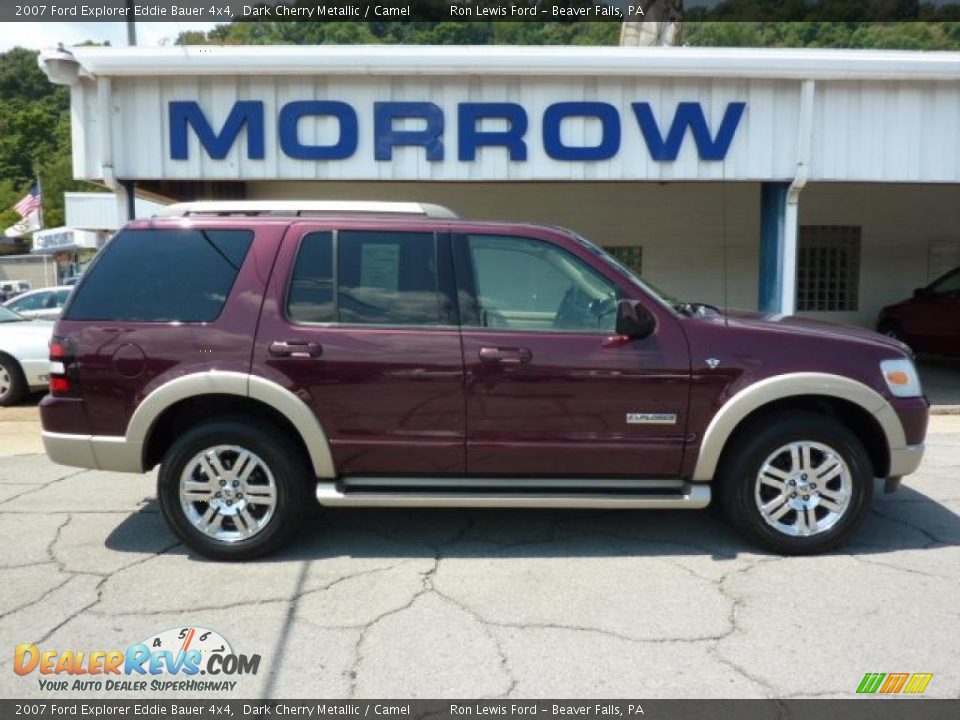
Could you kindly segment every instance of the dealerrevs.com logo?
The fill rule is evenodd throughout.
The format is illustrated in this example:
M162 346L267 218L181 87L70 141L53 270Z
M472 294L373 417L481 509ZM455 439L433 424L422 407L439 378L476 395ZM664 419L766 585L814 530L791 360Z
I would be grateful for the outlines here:
M881 694L885 695L898 694L923 694L933 677L933 673L914 673L897 672L893 673L866 673L862 679L857 689L857 694Z
M259 654L248 655L235 653L230 643L219 633L205 628L192 626L166 630L121 650L63 650L41 649L30 643L18 644L15 649L14 670L21 677L36 674L40 690L47 691L106 691L110 692L175 691L233 691L239 682L233 677L257 674L261 659Z

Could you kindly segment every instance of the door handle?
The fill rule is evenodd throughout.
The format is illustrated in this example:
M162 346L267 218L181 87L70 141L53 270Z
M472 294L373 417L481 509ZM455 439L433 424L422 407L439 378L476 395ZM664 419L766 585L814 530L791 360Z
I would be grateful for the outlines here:
M532 358L532 352L526 348L517 348L481 347L479 351L479 358L482 362L503 365L520 365L529 363Z
M269 353L276 357L285 357L306 358L319 357L322 353L322 345L316 342L300 341L274 341L269 346Z

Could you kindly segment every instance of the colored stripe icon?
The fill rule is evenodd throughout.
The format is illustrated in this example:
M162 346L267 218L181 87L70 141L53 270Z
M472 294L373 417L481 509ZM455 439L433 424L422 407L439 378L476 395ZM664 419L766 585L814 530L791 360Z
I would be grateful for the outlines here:
M884 694L922 694L933 677L933 673L866 673L857 689L857 694L873 694L877 693Z

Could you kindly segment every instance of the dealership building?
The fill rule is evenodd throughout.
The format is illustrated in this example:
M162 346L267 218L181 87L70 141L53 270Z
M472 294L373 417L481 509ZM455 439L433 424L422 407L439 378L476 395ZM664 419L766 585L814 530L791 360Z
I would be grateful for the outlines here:
M817 50L583 47L265 46L261 47L84 48L42 52L40 63L52 81L71 86L74 175L115 189L118 212L126 213L134 189L171 199L352 199L415 200L447 205L466 218L528 221L566 226L612 251L655 285L682 299L872 325L881 306L903 298L960 262L960 53Z

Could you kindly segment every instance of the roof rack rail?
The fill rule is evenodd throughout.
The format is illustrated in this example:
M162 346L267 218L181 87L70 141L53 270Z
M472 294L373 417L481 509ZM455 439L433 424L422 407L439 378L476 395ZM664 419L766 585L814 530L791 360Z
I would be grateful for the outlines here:
M329 214L389 214L410 215L446 219L458 219L458 215L448 208L430 203L408 202L354 201L297 201L293 200L275 201L255 201L202 201L178 203L167 206L158 211L153 217L222 216L240 215L245 216L301 216L306 217Z

